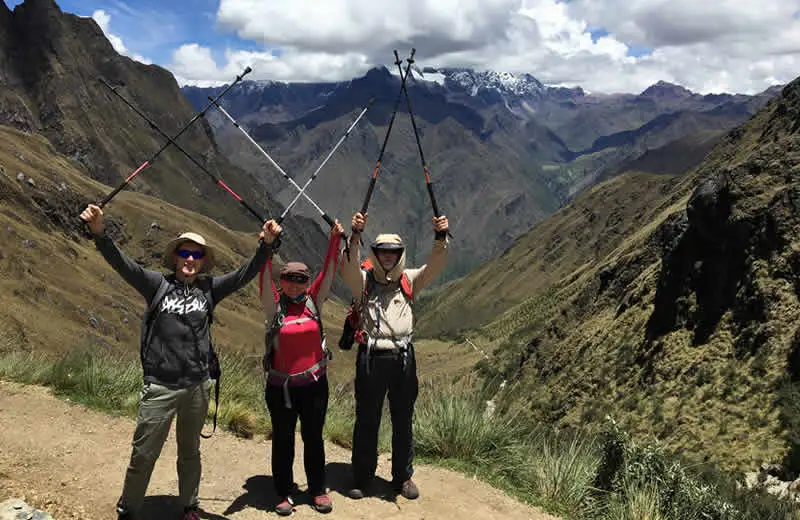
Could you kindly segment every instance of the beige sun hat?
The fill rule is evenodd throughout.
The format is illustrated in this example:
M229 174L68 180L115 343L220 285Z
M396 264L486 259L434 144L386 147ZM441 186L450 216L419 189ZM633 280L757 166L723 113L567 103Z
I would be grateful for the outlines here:
M169 242L165 248L162 260L163 266L175 272L176 266L175 253L179 246L185 243L190 242L194 243L203 247L205 253L203 266L200 272L210 272L214 265L214 254L213 250L202 236L196 233L190 232L185 232Z

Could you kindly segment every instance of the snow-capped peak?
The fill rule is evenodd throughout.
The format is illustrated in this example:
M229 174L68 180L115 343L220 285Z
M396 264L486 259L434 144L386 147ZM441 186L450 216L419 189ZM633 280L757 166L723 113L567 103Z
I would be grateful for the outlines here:
M429 74L437 73L444 76L445 82L469 91L471 95L477 95L481 89L493 89L505 93L521 96L541 93L547 88L532 75L526 73L518 74L507 72L485 71L475 71L471 69L450 68L442 69L425 69L426 78Z

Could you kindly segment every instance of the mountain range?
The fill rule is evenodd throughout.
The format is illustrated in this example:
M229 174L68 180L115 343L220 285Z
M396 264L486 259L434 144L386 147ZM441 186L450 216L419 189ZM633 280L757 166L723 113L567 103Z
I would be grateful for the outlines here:
M425 68L408 80L408 88L440 211L450 217L454 242L451 260L443 280L459 277L510 246L517 237L623 165L679 139L707 141L744 122L779 91L775 87L755 96L731 94L701 95L662 81L637 94L600 95L587 93L581 88L547 87L530 74L515 75L488 71ZM286 171L302 184L348 127L360 109L373 99L368 112L308 191L325 210L346 220L360 207L400 88L399 75L381 66L349 81L326 83L288 83L268 81L246 81L234 87L222 104ZM423 263L430 246L432 214L413 131L404 100L392 130L370 209L369 237L383 231L396 231L406 238L412 263ZM223 156L260 179L260 185L284 204L297 193L223 115L212 113L208 118ZM186 86L181 90L196 109L224 87L205 88ZM304 204L305 215L314 215Z

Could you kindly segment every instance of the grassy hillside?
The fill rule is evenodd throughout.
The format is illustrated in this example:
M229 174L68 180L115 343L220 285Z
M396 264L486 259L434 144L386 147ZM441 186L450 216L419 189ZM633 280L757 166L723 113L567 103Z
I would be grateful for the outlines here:
M546 291L565 276L588 269L605 257L630 235L651 219L659 210L657 203L667 194L671 192L679 181L675 177L631 172L588 190L573 203L537 225L529 232L517 239L514 244L500 256L484 264L464 278L452 282L423 297L420 302L421 310L418 331L423 336L449 335L476 328L508 309L527 300L533 295Z
M800 81L795 81L750 122L726 135L698 169L676 180L661 177L658 186L633 197L636 175L613 179L560 213L561 223L551 232L542 223L493 264L482 267L468 287L452 286L453 301L467 301L438 307L445 318L476 307L474 323L492 314L487 309L502 298L516 299L517 304L486 325L465 335L476 345L494 354L481 368L494 380L506 379L517 383L514 392L535 418L565 426L591 426L610 414L636 437L657 438L695 462L712 462L726 469L747 470L765 461L786 463L792 471L798 472L797 414L800 304L800 207L797 180L800 167ZM598 214L623 215L620 225L583 226ZM454 329L452 318L437 330Z

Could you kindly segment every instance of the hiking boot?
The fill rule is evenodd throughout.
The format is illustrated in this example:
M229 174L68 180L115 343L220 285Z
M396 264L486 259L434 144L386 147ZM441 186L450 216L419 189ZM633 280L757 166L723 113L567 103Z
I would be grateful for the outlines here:
M200 520L199 509L195 507L185 508L182 516L180 520Z
M354 480L352 485L350 489L348 490L347 495L352 499L358 500L364 498L368 493L368 481Z
M359 486L355 486L348 490L348 495L351 499L358 500L364 498L366 495L363 488Z
M407 479L409 480L403 481L401 485L397 487L398 492L405 498L409 500L416 500L419 496L419 491L417 487L411 479Z
M276 505L275 510L276 513L281 516L287 516L291 515L294 510L294 502L292 498L287 496L282 498L280 502Z
M332 512L332 501L327 494L322 494L314 497L312 501L312 506L317 512L325 514Z

